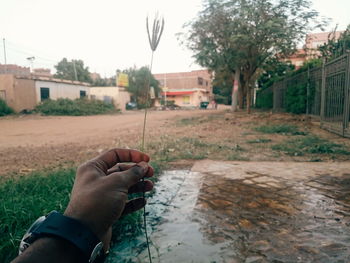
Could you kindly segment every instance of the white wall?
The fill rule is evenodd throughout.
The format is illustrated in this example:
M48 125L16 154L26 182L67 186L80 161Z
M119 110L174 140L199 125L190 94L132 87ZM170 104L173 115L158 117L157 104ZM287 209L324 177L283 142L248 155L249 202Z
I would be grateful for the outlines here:
M41 101L40 88L49 88L50 90L50 99L55 100L59 98L63 98L74 99L80 98L80 91L86 91L86 96L89 97L90 91L90 87L85 86L81 85L62 83L49 81L35 80L35 82L36 98L38 103Z
M130 94L122 88L118 87L91 87L90 90L90 98L98 99L99 100L106 101L110 98L112 99L115 106L117 108L121 110L125 110L126 103L131 101L130 100Z

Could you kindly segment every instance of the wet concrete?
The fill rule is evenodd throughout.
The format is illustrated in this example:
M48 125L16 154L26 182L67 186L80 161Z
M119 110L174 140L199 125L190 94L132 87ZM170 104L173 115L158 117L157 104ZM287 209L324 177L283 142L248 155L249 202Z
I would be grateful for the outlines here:
M309 262L350 262L350 163L265 163L200 161L195 164L191 171L181 171L165 172L157 186L157 192L148 205L151 236L151 250L154 262ZM115 250L114 259L123 259L122 262L148 262L145 247L140 235L139 243ZM119 256L124 254L130 257Z

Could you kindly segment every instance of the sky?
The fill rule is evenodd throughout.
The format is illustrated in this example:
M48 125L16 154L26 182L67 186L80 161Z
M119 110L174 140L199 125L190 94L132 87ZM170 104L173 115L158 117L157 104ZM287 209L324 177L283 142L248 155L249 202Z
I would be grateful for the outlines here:
M91 72L98 72L103 77L109 77L115 74L116 69L123 69L135 66L139 67L149 65L151 53L147 37L145 22L147 14L152 18L157 11L164 17L165 21L164 33L154 57L153 72L157 73L186 71L200 69L192 57L192 53L183 46L176 37L176 33L183 31L183 25L195 17L201 8L202 0L128 0L122 1L116 0L0 0L0 40L5 38L7 63L30 67L28 57L35 56L34 67L54 68L53 66L64 57L71 59L82 59ZM331 30L338 24L338 30L344 30L350 22L350 0L313 0L314 7L321 15L333 19L326 30ZM3 41L0 42L0 63L4 63Z

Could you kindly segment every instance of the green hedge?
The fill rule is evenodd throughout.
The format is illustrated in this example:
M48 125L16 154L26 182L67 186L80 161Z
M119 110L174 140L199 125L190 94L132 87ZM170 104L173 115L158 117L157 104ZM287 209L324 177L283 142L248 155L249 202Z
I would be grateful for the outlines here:
M273 93L272 91L262 90L264 91L260 91L257 93L256 102L256 108L267 109L272 109L273 107Z
M73 116L92 115L111 113L116 112L114 105L112 104L97 100L90 100L83 98L85 99L80 99L72 100L68 99L46 100L44 101L35 108L35 112L36 111L45 115L69 115Z
M4 116L6 115L13 114L14 112L14 111L11 107L10 108L4 100L0 99L0 116Z
M301 84L294 86L288 87L286 94L285 101L285 110L288 112L296 114L301 114L306 113L307 97L307 83L303 83L305 84Z

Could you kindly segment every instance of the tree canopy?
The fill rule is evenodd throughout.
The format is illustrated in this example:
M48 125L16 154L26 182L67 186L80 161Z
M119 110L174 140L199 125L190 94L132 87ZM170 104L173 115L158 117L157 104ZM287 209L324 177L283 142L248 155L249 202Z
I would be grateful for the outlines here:
M241 82L241 99L240 103L242 108L244 99L249 112L251 88L263 70L265 62L274 57L282 58L292 53L308 32L315 27L320 27L323 23L317 21L318 13L310 7L312 3L308 0L205 0L203 9L196 18L185 25L189 33L184 34L187 45L194 53L194 57L199 64L214 71L227 70L233 77L235 72L239 71L241 76L237 79Z
M139 108L144 108L148 106L153 106L147 102L148 94L149 91L148 86L153 87L155 94L156 98L159 96L160 92L159 82L156 80L150 71L149 68L144 66L138 69L134 67L135 68L130 68L122 72L128 74L129 81L129 85L126 89L132 94L132 98L137 102Z
M63 58L56 66L55 64L56 72L55 77L58 78L70 80L78 80L78 81L91 83L92 81L91 77L90 76L89 68L84 66L84 62L82 60L78 60L74 59L70 61L69 61L65 58Z
M335 34L332 32L329 36L328 42L318 48L321 53L321 57L329 60L340 56L345 54L346 52L350 50L350 25L348 25L347 29L342 33L339 39L335 39ZM335 28L334 33L336 30Z

